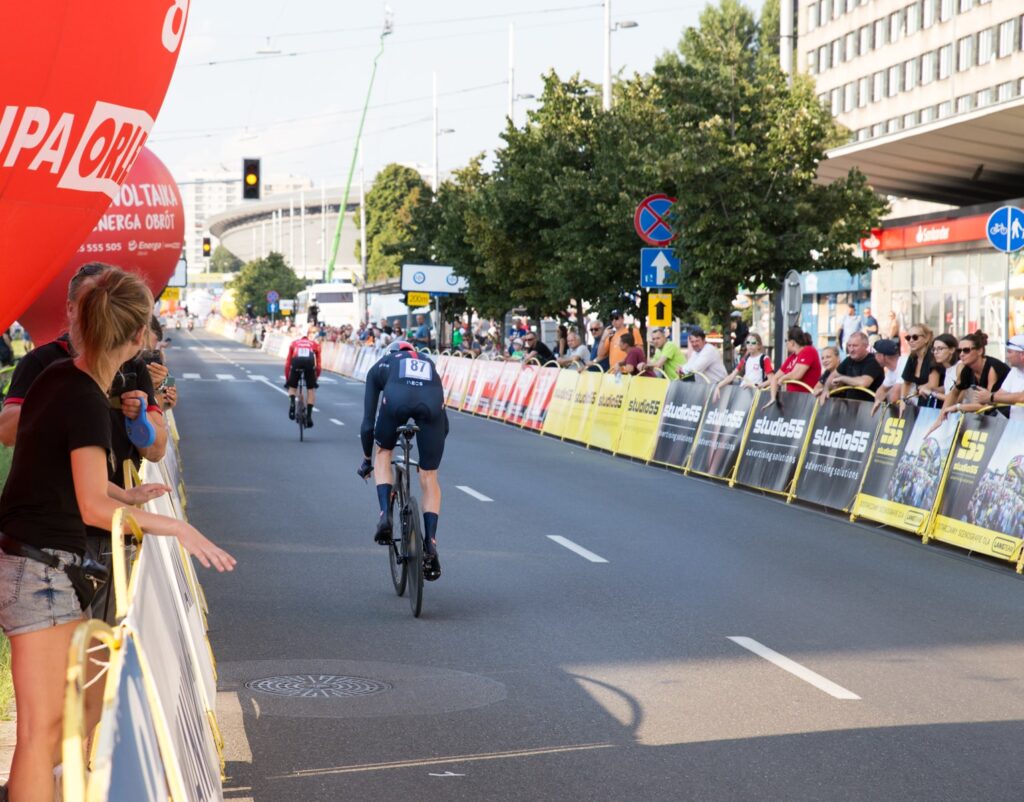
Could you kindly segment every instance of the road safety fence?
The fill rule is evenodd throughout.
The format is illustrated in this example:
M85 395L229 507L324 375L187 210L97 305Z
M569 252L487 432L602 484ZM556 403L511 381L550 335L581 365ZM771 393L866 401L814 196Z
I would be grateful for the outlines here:
M886 405L873 414L871 402L833 397L820 404L808 393L785 392L771 405L767 393L732 385L715 394L709 384L603 373L443 354L435 356L448 407L618 455L778 495L898 528L920 537L924 543L935 540L1016 564L1017 573L1024 573L1024 421L986 414L951 415L938 427L939 410L909 406L903 412ZM383 350L338 343L323 344L324 368L361 380ZM262 348L284 358L290 339L280 332L269 332Z
M63 752L63 799L67 802L119 801L146 802L210 802L223 799L223 744L215 715L216 665L207 635L207 604L191 559L175 538L144 535L132 518L130 507L117 512L112 526L114 555L112 580L118 626L112 628L97 619L82 624L76 632L70 652L65 706ZM141 476L126 463L127 483L162 482L173 488L172 493L145 504L146 510L184 519L187 503L173 416L168 417L173 445L160 463L144 463ZM85 754L86 739L85 699L91 668L106 661L102 713L89 756ZM119 533L127 521L140 544L130 560ZM108 657L97 655L105 649Z

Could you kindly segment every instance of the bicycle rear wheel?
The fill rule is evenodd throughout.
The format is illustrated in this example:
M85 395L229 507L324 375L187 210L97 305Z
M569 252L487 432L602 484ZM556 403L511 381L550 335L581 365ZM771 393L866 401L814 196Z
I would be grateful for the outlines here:
M299 385L296 406L296 419L299 429L299 436L300 442L304 441L304 436L306 409L306 403L304 395L304 386L300 383Z
M388 548L389 567L394 588L398 596L402 596L405 592L407 583L407 571L408 563L404 558L402 550L403 537L395 538L393 532L392 541ZM405 509L403 500L400 496L401 492L401 473L396 470L396 491L399 496L398 500L399 510ZM393 492L389 512L393 512L395 497ZM404 531L404 527L400 519L399 525Z
M419 617L422 609L422 599L424 579L423 570L423 543L420 513L418 502L414 497L410 497L405 508L408 514L403 517L403 545L405 554L408 579L409 600L414 617Z

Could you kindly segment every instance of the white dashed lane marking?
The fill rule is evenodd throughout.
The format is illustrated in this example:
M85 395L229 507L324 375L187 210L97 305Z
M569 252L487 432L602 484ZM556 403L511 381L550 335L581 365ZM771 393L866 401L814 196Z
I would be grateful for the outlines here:
M594 563L609 563L607 560L564 537L555 535L549 535L548 538L575 553Z
M492 499L468 486L458 485L457 488L468 495L482 502L492 502Z
M202 377L197 373L183 373L181 378L188 380L198 380Z
M729 636L729 640L759 656L837 699L844 700L861 700L859 696L798 663L751 638L743 636Z
M216 379L223 381L233 381L237 378L231 374L216 374Z
M339 426L344 426L345 424L341 421L337 419L331 417L330 422L332 423Z

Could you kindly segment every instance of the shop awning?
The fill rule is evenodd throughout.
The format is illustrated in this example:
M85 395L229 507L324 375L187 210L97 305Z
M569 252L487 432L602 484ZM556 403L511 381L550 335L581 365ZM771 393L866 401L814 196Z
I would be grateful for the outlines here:
M963 206L1020 197L1024 185L1024 97L882 137L837 148L828 153L828 158L819 165L818 177L824 184L845 176L851 168L858 167L877 191L884 194Z

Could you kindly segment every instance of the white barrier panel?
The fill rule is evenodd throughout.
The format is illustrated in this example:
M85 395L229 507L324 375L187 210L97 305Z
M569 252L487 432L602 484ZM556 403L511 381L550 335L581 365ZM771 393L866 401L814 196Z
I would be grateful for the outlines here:
M152 676L160 712L168 727L171 754L164 754L164 765L179 775L171 780L172 787L178 779L188 802L210 802L223 800L220 772L220 759L205 694L208 683L197 667L190 625L182 610L181 595L174 572L168 570L167 551L178 547L168 538L150 536L144 540L141 556L135 566L130 587L131 602L124 624L144 645L149 670Z
M120 649L112 654L109 683L116 683L116 693L105 701L102 722L88 780L87 800L101 800L143 802L167 802L169 795L168 781L161 758L156 725L152 714L138 648L134 638L126 633Z

